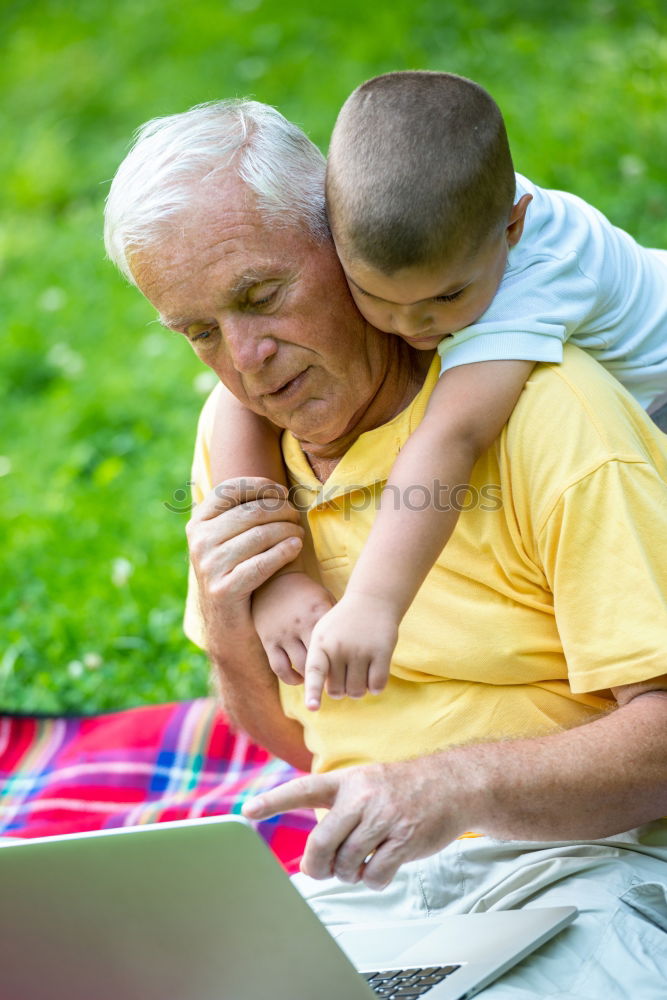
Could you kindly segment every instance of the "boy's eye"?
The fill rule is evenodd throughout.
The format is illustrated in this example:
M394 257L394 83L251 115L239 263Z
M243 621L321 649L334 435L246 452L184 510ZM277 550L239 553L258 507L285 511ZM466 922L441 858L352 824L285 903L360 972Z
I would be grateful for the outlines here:
M463 291L462 289L452 294L437 296L433 298L433 301L438 302L450 302L455 300L459 298Z

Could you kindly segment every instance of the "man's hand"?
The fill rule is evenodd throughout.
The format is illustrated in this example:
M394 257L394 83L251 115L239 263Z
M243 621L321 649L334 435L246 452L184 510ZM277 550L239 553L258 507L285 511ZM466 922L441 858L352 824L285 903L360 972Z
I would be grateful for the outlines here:
M367 594L346 592L344 596L318 623L313 630L305 665L305 702L309 709L316 710L320 707L322 692L325 686L330 698L341 698L346 695L358 699L368 692L378 695L386 686L392 656L398 637L398 619L385 600Z
M464 817L464 809L456 807L445 795L447 768L442 756L389 764L376 764L343 769L330 773L299 778L245 803L242 812L248 819L259 820L293 809L326 807L330 810L310 835L301 865L302 872L314 878L323 879L334 875L346 882L362 881L370 888L379 890L387 886L401 865L407 861L433 854L471 827Z
M253 620L273 672L286 684L302 684L307 650L314 626L333 605L333 597L320 585L303 572L287 572L269 580L253 597L252 606Z
M244 478L220 484L196 508L186 528L191 559L198 582L201 608L206 622L214 621L230 629L244 628L254 631L250 611L251 597L254 591L297 556L301 549L303 533L296 510L289 504L285 487L265 479Z
M297 513L287 500L286 489L267 480L246 478L225 482L211 492L196 509L187 529L192 564L197 578L198 596L206 633L206 649L217 677L226 714L253 739L276 755L304 770L309 770L311 757L304 744L302 727L282 713L276 677L271 671L252 620L251 599L254 590L297 556L302 546L302 533Z
M615 689L620 707L584 725L538 737L461 746L404 762L358 766L292 781L245 804L242 813L254 821L298 807L324 807L330 810L309 837L302 865L303 872L318 879L335 875L345 881L363 880L370 888L384 888L402 863L434 853L468 830L505 840L597 840L648 823L667 815L667 674L652 681Z

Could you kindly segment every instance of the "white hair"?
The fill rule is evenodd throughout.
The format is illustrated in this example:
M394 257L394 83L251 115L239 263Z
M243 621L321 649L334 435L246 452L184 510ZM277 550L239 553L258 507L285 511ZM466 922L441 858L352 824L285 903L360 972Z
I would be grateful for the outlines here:
M201 185L230 165L257 196L257 205L264 217L282 226L297 226L306 230L317 242L329 237L324 198L325 158L299 127L287 121L275 108L244 98L200 104L189 111L148 121L136 131L133 144L114 177L105 206L104 244L109 258L134 285L128 252L160 244L178 218L187 212L201 194Z

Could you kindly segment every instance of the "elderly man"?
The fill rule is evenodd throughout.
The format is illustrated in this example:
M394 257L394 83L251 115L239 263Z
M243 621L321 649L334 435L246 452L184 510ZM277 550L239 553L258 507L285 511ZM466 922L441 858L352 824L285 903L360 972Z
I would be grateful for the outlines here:
M667 451L665 439L618 384L591 360L571 347L562 366L538 366L499 441L478 463L456 532L404 620L388 686L380 697L325 702L317 714L304 710L302 689L276 683L252 623L251 600L258 587L303 551L338 598L369 528L379 493L396 453L422 416L438 374L429 357L368 326L354 308L326 229L322 198L323 160L306 138L272 109L250 102L223 102L147 124L117 174L108 200L106 234L108 254L156 307L165 326L180 331L238 401L287 431L282 440L285 465L307 508L304 524L272 481L281 471L250 468L214 491L211 467L227 469L212 431L213 398L207 402L200 424L194 466L199 502L188 529L193 571L186 629L208 650L230 716L276 754L315 772L253 802L245 813L254 818L303 805L329 809L307 844L300 887L325 921L339 921L570 902L582 910L563 947L557 940L486 991L485 996L658 997L667 983L667 770ZM312 606L303 608L305 640L322 598L314 583Z

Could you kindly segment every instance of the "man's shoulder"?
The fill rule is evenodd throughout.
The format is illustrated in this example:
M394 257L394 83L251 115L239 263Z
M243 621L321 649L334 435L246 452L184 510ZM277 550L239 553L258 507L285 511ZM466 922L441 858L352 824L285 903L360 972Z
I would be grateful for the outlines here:
M538 364L525 387L503 433L505 447L515 468L534 475L537 469L562 479L575 478L607 461L646 461L655 465L663 475L667 475L667 436L663 435L622 385L590 355L571 344L565 344L562 364Z

